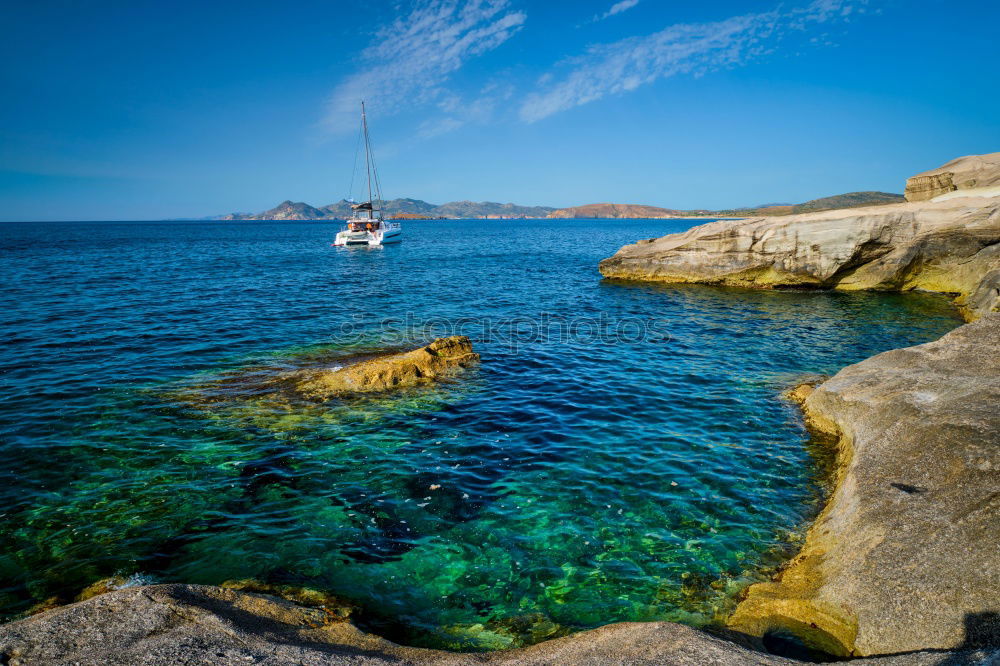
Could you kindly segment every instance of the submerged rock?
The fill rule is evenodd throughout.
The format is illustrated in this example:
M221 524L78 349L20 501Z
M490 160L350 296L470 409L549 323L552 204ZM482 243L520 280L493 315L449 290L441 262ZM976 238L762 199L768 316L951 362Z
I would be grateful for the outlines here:
M719 221L697 226L687 231L622 247L615 255L600 262L600 271L607 278L650 281L707 283L751 287L817 287L856 290L866 289L903 291L916 289L955 294L971 320L1000 306L1000 197L979 196L782 216Z
M107 593L128 586L129 580L122 576L115 576L99 580L87 587L78 594L75 601L84 601L99 595Z
M645 664L688 666L792 665L802 662L754 650L691 628L667 622L620 623L551 640L531 647L480 654L464 654L402 646L364 632L324 607L305 607L271 595L196 585L160 585L116 590L91 599L0 626L0 661L13 666L32 664L245 664L249 663L322 665L439 664L465 665L484 664ZM934 664L985 664L1000 655L1000 651L979 650L953 654L917 653L864 661L873 666L930 666Z
M387 393L393 390L429 384L477 363L480 359L466 336L453 336L438 339L423 347L408 351L366 348L342 348L326 349L274 358L271 362L191 378L169 393L175 402L193 407L210 414L245 420L256 426L278 429L294 428L303 425L305 416L330 416L330 406L320 404L333 398Z
M823 513L808 532L804 548L774 582L754 585L728 622L733 629L750 634L791 633L813 646L837 655L872 655L931 649L1000 647L1000 314L990 314L931 343L884 353L844 369L812 390L798 392L811 428L837 441L836 487Z
M479 355L473 352L471 342L467 336L452 336L438 339L426 346L407 352L373 358L336 369L303 370L297 373L292 379L297 391L303 395L312 399L324 400L343 395L373 393L421 384L452 374L458 370L472 366L479 361Z

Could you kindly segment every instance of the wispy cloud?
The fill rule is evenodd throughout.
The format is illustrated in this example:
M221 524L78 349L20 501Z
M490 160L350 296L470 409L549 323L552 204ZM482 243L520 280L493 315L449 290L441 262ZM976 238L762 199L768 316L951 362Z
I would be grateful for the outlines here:
M514 94L514 87L493 82L486 85L476 93L465 98L450 92L443 92L440 100L436 106L441 113L422 122L417 131L416 136L422 139L428 139L452 131L470 123L482 125L488 124L494 119L497 106L509 100Z
M339 84L330 97L326 119L328 127L336 132L355 128L359 100L366 99L384 115L392 114L396 108L443 103L450 97L445 85L449 77L469 59L498 47L516 33L527 19L523 12L509 10L509 0L431 0L421 2L410 11L377 31L370 45L361 54L362 68ZM459 117L441 123L437 133L461 124Z
M604 13L595 17L594 21L600 21L628 10L636 6L640 0L621 0L614 4Z
M556 113L612 95L627 92L660 79L682 74L699 75L712 70L741 65L775 50L783 37L794 31L803 31L815 25L836 21L846 21L851 13L864 11L865 0L814 0L809 6L787 9L782 6L768 12L735 16L721 21L699 24L677 24L655 33L591 47L584 55L562 62L557 68L560 74L549 73L539 80L539 91L528 95L518 111L523 121L534 122Z

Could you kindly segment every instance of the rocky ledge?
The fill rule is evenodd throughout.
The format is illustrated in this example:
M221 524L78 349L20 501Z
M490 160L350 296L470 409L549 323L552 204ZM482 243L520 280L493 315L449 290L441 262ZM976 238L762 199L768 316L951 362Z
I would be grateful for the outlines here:
M0 626L0 663L15 666L34 664L116 665L155 664L290 664L319 665L442 664L446 665L599 664L646 664L686 666L741 666L745 665L790 666L802 662L761 652L688 627L664 622L615 624L515 650L478 654L462 654L401 646L355 628L341 608L301 604L268 594L197 585L157 585L121 589ZM863 661L874 666L919 666L993 663L1000 651L969 650L951 653L921 652Z
M774 582L754 585L728 622L733 629L750 634L792 633L810 645L836 655L868 655L963 647L1000 646L1000 315L994 312L931 343L886 352L844 369L814 389L797 390L809 425L819 435L835 443L837 454L835 489L824 511L809 531L803 549Z
M847 290L923 290L953 294L970 319L1000 308L1000 195L989 187L944 192L934 200L796 215L719 221L697 226L685 232L630 244L599 264L600 271L606 278L669 282L691 282L765 288L833 288ZM985 171L993 162L982 159L963 158L980 166L976 178L961 184L991 182ZM1000 179L1000 156L995 165Z

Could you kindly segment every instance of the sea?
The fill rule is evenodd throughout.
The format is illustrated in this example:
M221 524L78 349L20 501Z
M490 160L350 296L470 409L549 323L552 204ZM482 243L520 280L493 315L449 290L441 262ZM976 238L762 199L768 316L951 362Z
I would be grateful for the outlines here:
M780 396L785 389L887 350L934 340L962 322L947 298L929 294L774 291L606 281L596 264L626 244L688 229L694 220L449 220L404 222L404 243L378 248L332 248L337 226L328 222L105 222L0 224L0 261L3 271L0 341L0 617L10 620L47 604L68 602L93 582L114 576L118 584L246 582L317 589L353 604L358 625L407 644L483 651L521 645L616 621L672 620L699 627L721 623L746 585L768 578L795 550L825 497L830 445L810 438L797 408ZM301 368L336 367L357 358L419 346L444 335L468 335L482 360L477 366L439 383L382 395L314 402L288 392L281 379Z

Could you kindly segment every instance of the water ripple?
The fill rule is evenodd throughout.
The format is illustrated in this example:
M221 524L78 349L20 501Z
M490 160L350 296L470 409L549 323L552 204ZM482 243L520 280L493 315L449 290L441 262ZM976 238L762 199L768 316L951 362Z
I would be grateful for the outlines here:
M248 577L320 587L360 602L367 622L409 642L465 648L501 647L533 640L514 626L550 621L570 630L621 620L668 619L703 625L727 610L739 589L781 559L815 509L819 493L799 414L776 396L801 373L828 373L880 351L933 339L959 322L945 299L921 295L762 292L692 286L625 285L600 282L595 264L622 244L684 228L685 222L653 221L410 222L404 245L372 251L334 251L329 225L285 223L0 224L7 299L0 323L0 445L11 464L0 472L4 527L0 537L0 611L11 615L55 594L66 598L100 577L145 573L159 580L210 583ZM406 326L473 316L481 367L455 382L394 396L316 405L276 398L260 380L302 365L331 364L382 344ZM656 335L643 340L518 339L512 348L485 322L544 317L656 326Z

